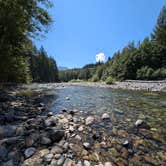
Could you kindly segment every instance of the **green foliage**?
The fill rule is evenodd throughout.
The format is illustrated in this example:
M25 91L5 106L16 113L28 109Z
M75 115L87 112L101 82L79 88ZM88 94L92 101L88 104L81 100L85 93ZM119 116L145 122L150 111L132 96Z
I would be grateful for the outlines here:
M115 83L115 79L111 76L108 76L105 82L107 83L105 84L114 84Z
M28 61L28 57L29 51L32 47L30 47L31 43L31 37L37 37L42 35L42 32L46 32L51 22L51 18L47 12L47 8L52 6L48 0L26 0L28 1L22 0L0 0L0 57L0 82L26 82L30 81L30 74Z
M91 80L92 82L96 82L100 80L98 76L96 74L94 75L93 76Z

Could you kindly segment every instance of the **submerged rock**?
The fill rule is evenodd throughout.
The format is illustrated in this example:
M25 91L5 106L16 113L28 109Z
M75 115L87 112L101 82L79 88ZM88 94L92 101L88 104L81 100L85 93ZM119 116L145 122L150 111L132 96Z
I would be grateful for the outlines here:
M105 119L109 119L110 118L109 114L105 113L104 113L101 118L104 120Z
M143 120L140 119L135 122L135 126L137 126L137 127L143 124Z

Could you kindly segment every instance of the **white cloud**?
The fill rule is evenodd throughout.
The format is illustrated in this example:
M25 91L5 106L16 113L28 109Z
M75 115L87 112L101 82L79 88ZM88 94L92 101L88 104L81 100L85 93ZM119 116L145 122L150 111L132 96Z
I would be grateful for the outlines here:
M105 57L104 53L100 53L96 55L96 62L104 62L105 61Z

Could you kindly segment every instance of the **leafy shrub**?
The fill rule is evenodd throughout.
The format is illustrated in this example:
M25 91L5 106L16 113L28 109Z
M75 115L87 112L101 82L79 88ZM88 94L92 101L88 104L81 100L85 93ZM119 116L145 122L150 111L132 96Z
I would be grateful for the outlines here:
M112 76L108 76L105 82L107 83L105 84L112 84L116 81L115 80Z
M92 78L92 82L96 82L100 80L99 79L97 75L94 75Z

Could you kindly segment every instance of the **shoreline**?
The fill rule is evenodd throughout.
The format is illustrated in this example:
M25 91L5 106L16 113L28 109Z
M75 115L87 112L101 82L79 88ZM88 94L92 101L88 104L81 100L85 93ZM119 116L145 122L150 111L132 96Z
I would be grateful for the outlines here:
M128 80L120 82L116 82L113 84L109 85L103 82L72 82L54 83L47 83L48 86L62 87L65 86L90 86L95 87L108 88L118 90L123 90L140 91L153 92L166 93L166 80L158 81L150 81L132 80Z

